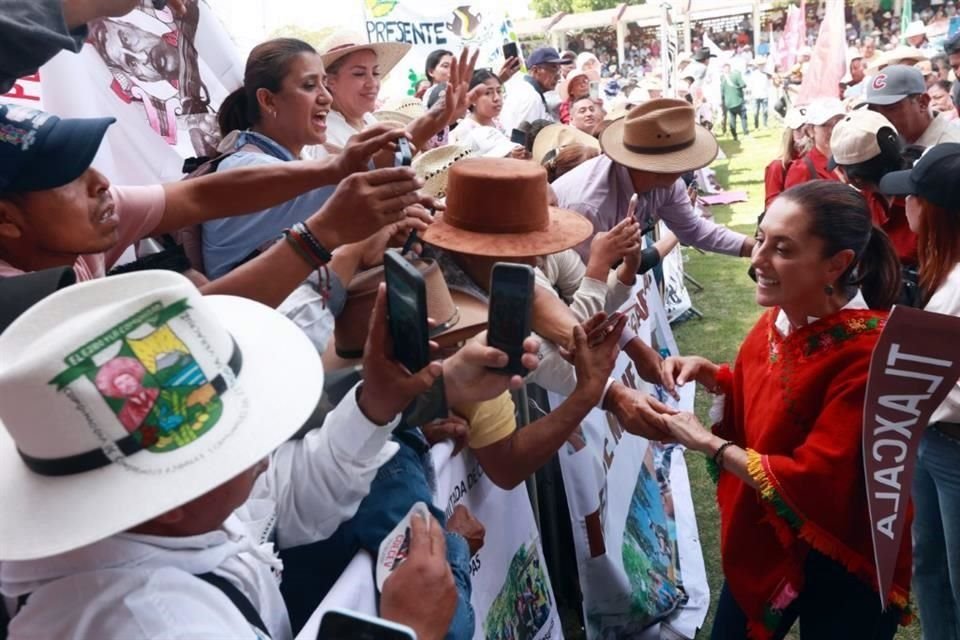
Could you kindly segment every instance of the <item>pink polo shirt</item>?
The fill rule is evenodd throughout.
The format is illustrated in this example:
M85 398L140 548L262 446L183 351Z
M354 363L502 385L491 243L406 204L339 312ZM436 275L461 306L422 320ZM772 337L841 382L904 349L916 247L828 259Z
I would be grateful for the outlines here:
M113 267L125 250L140 240L150 235L160 221L165 208L165 193L161 185L149 186L111 187L110 191L113 197L119 222L118 231L119 238L117 244L111 249L104 253L81 255L73 266L79 282L106 276L106 271ZM14 267L5 261L0 260L0 277L8 277L24 274L22 270Z

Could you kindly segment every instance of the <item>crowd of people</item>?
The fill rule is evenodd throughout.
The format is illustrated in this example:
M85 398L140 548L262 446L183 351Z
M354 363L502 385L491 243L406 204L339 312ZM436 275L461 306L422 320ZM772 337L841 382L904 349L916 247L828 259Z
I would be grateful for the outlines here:
M0 101L0 464L0 581L2 628L11 638L294 637L359 550L373 553L419 501L432 506L430 448L444 440L469 449L495 486L513 489L550 461L593 408L603 408L631 435L680 444L707 455L716 479L724 582L711 635L714 639L783 638L799 620L803 637L892 639L915 601L927 638L960 638L960 576L956 455L960 439L960 389L953 389L923 434L913 491L913 524L898 553L889 607L880 608L860 446L870 356L895 302L960 316L960 132L952 82L960 63L960 37L916 58L856 49L845 86L802 105L787 95L782 152L766 169L764 210L754 235L738 233L701 214L697 185L720 152L714 128L736 137L770 123L768 109L784 88L746 48L720 61L705 47L683 62L678 97L662 97L663 81L604 83L605 52L537 49L494 70L475 68L475 52L440 50L428 57L419 96L381 96L381 80L409 49L338 30L319 49L294 38L271 39L251 50L241 85L219 105L219 155L179 182L135 187L116 185L91 165L114 118L72 119ZM679 243L749 261L761 315L730 366L693 355L664 357L612 314L629 298L639 276L653 268ZM377 605L382 619L409 626L420 639L474 637L470 559L484 545L485 526L461 506L449 514L431 507L429 518L413 513L408 558L383 584ZM138 0L22 1L0 16L2 88L64 49L79 51L92 21L133 11ZM417 372L402 365L387 311L384 253L397 250L428 286L432 360ZM503 372L509 354L486 344L492 270L499 261L534 267L530 337L516 347L527 376ZM622 351L641 377L671 393L694 381L716 397L716 424L707 426L610 376ZM532 382L567 399L521 430L510 391ZM123 253L147 238L181 241L162 262L152 255L121 265ZM670 230L651 243L643 240L660 221ZM192 0L169 0L171 11L181 13Z

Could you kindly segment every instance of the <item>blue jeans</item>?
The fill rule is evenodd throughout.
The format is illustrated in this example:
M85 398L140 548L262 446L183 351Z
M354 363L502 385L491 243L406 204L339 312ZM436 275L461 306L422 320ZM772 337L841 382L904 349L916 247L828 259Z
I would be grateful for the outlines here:
M744 135L749 135L748 124L747 104L741 104L739 106L727 109L729 120L730 131L732 136L735 140L738 138L737 133L737 126L736 121L738 116L740 118Z
M759 130L760 126L760 116L762 115L763 124L764 128L768 126L768 101L765 97L761 99L755 99L754 128Z
M913 485L915 512L913 527L913 551L914 567L913 584L925 640L960 640L960 441L941 432L934 423L924 433L920 444Z
M357 552L363 548L376 558L382 541L418 500L427 504L438 521L445 526L445 514L432 507L431 474L428 446L419 430L408 429L395 434L394 439L401 447L396 455L378 470L369 494L360 504L356 516L342 524L330 538L312 544L281 551L284 567L281 588L295 634L302 627ZM471 603L470 552L466 541L459 535L446 533L447 556L458 592L458 605L446 637L450 640L470 640L474 635L475 617Z

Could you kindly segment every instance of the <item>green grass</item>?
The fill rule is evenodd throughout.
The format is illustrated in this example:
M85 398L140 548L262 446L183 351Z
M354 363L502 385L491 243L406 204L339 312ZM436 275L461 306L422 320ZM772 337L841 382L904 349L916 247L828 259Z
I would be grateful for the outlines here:
M733 361L740 343L762 312L755 302L753 282L747 276L748 260L712 254L701 254L692 249L685 249L687 273L706 287L700 294L691 290L693 305L706 316L701 320L692 319L673 327L681 353L700 355L718 363ZM727 136L722 137L721 146L729 159L714 164L719 181L728 191L748 191L749 202L712 208L716 221L744 233L753 234L757 217L763 207L763 172L766 165L777 155L780 130L773 128L754 133L752 138L735 143ZM702 454L687 452L687 459L701 542L712 596L711 609L700 635L708 638L722 579L719 548L719 517L715 501L714 484L708 475ZM700 389L697 396L696 413L705 422L711 401L708 395ZM915 623L897 634L898 640L921 640L919 625ZM795 629L790 639L800 638Z

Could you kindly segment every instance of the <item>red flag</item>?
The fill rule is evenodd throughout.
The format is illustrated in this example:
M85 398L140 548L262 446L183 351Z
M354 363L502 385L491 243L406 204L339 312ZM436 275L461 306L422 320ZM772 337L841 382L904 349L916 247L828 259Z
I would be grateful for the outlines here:
M844 0L827 0L825 12L812 56L804 75L797 103L801 105L807 104L817 97L840 97L839 84L846 72L846 54Z

